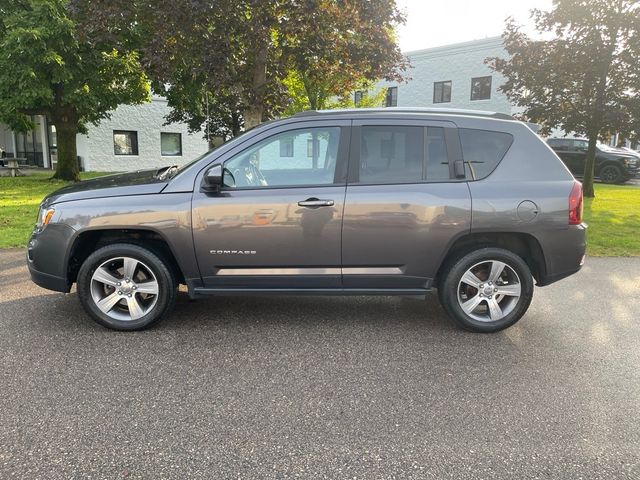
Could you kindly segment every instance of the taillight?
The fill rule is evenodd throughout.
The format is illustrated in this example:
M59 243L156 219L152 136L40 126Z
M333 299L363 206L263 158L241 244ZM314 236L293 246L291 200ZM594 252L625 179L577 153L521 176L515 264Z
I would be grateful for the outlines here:
M568 221L569 225L578 225L582 223L583 205L583 196L582 185L579 181L575 181L569 196L569 210Z

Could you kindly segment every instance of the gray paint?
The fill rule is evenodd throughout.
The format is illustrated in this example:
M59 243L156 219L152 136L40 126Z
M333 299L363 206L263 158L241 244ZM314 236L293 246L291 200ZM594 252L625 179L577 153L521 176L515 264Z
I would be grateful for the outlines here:
M453 242L469 233L520 233L532 235L544 251L546 278L549 282L578 270L585 246L583 226L568 226L568 197L575 180L554 152L524 124L487 113L428 110L387 109L381 110L318 112L264 124L203 157L168 181L156 180L153 171L107 177L61 189L47 197L42 204L56 207L56 224L34 233L30 244L31 270L59 277L67 285L66 273L72 244L85 232L107 229L142 229L158 233L168 243L192 291L203 286L206 292L229 291L281 291L319 293L357 292L414 293L428 290ZM361 185L348 183L347 172L350 148L353 157L359 126L371 124L438 126L479 129L511 133L515 141L499 165L488 177L480 181L450 180L445 182L392 185ZM199 188L206 171L265 138L293 128L343 126L335 184L309 187L226 189L218 193L206 193ZM313 198L333 201L333 206L308 208L297 203Z

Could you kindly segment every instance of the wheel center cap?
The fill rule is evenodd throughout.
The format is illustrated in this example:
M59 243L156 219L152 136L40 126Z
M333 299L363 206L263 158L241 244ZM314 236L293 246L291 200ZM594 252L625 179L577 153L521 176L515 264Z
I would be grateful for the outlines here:
M483 290L483 294L487 296L492 295L493 291L493 287L489 286L485 286Z
M133 290L134 285L135 285L132 281L128 280L122 282L120 289L123 293L124 294L130 294Z

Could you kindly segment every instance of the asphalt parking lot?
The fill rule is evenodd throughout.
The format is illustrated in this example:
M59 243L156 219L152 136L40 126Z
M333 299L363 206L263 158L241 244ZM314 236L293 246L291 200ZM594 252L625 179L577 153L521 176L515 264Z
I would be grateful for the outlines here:
M519 324L499 334L483 335L462 332L449 325L434 297L428 302L397 298L237 297L206 298L192 303L183 294L174 313L155 329L137 333L114 333L86 319L73 293L67 296L42 290L29 282L21 250L0 251L0 479L98 478L397 478L640 479L640 259L590 259L581 273L550 287L537 289L530 312Z

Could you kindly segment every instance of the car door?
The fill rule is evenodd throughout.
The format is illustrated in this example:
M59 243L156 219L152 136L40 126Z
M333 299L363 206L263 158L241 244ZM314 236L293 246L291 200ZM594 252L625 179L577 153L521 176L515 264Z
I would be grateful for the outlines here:
M348 289L383 290L391 289L412 292L422 292L429 287L449 244L458 236L469 231L471 219L471 200L467 183L453 179L452 159L457 156L461 159L461 149L455 125L449 122L413 121L409 123L391 120L365 120L353 122L348 184L345 204L342 253L343 261L343 286Z
M566 157L566 163L570 171L575 175L579 176L584 175L586 160L588 145L588 141L576 139L570 141L570 145L568 151L565 153Z
M348 121L294 123L278 127L260 135L249 145L234 150L212 163L223 165L223 187L219 193L193 192L193 231L196 253L205 289L294 289L337 288L341 287L341 229L345 192L349 126Z

